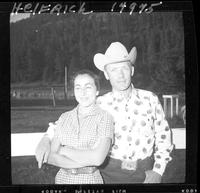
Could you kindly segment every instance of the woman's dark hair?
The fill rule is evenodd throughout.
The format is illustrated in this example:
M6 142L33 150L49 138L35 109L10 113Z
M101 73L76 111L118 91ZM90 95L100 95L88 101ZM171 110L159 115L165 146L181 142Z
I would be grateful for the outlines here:
M87 69L82 70L78 71L73 75L72 80L73 86L74 84L74 82L75 78L79 75L83 75L87 74L88 75L92 78L93 78L95 85L97 89L97 91L100 91L100 87L99 76L93 72Z

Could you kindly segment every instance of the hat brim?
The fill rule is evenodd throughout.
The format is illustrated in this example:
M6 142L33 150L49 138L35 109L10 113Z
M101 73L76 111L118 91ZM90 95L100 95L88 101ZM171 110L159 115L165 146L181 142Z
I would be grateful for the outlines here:
M99 53L95 54L94 59L93 58L95 66L99 69L99 70L104 71L104 67L108 64L117 63L129 61L132 64L130 65L134 65L135 61L136 61L137 53L136 47L133 47L127 57L120 60L114 60L111 58L110 58L103 54Z

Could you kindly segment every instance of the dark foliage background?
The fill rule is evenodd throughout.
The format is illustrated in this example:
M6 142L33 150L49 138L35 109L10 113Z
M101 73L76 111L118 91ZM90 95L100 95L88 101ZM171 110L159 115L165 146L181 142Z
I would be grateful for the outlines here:
M68 67L68 79L77 69L87 68L95 72L100 75L102 88L109 84L103 76L103 73L97 70L93 63L93 55L99 52L104 53L112 41L121 41L127 48L129 52L133 45L137 47L138 53L133 80L135 87L143 88L155 92L170 93L185 92L185 75L184 52L184 40L183 17L181 12L154 12L150 14L128 13L104 13L94 13L86 15L69 13L60 15L48 14L32 15L29 19L25 19L15 23L10 23L11 51L11 84L15 84L22 83L26 84L36 82L40 85L64 84L64 66Z

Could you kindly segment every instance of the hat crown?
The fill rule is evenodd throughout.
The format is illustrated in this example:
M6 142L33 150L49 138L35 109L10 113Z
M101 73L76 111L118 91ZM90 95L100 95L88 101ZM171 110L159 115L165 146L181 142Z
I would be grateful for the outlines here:
M93 60L95 65L99 70L104 71L105 67L105 65L109 64L113 64L123 62L127 62L129 61L131 65L134 65L136 59L137 53L136 47L133 47L129 53L128 52L125 46L119 42L114 42L110 44L110 45L107 49L105 53L106 54L99 53L95 54Z
M105 53L106 56L112 59L116 60L120 59L124 59L128 56L128 52L124 45L119 42L113 42L115 43L111 43L111 44L108 48Z

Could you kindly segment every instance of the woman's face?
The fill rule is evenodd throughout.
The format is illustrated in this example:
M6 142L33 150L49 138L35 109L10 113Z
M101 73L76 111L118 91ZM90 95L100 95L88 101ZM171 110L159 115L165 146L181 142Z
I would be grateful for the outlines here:
M74 81L74 91L75 97L78 103L82 106L87 107L95 103L96 97L98 94L97 87L96 87L94 79L91 76L87 74L83 74L76 76L76 77Z

